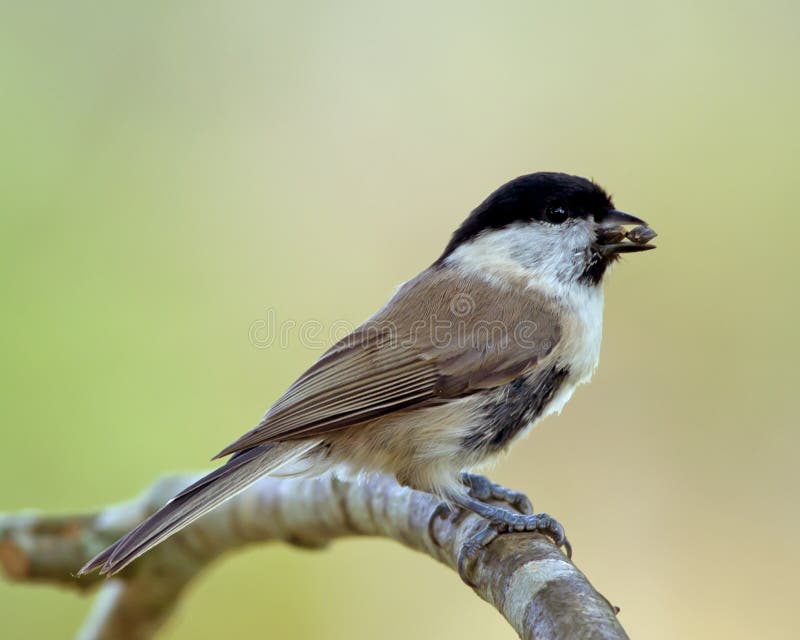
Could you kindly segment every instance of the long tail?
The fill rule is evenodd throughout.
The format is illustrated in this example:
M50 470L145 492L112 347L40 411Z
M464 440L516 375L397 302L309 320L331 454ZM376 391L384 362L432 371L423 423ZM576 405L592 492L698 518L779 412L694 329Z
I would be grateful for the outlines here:
M261 477L299 458L316 445L316 442L288 442L260 445L243 451L235 455L225 464L202 478L171 499L168 503L128 533L88 562L79 570L78 575L85 574L99 568L101 574L114 575L147 551L223 502L241 491Z

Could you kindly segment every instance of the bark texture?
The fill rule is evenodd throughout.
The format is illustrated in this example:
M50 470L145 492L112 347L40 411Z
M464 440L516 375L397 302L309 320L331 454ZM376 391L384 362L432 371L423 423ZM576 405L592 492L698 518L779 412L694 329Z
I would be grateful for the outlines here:
M264 478L142 557L115 578L107 580L92 576L75 579L72 574L86 561L199 476L183 474L160 479L136 499L88 515L46 516L33 513L0 514L0 562L10 580L44 582L88 591L99 586L100 592L78 636L83 639L136 640L153 637L169 618L187 584L220 554L249 544L277 540L305 547L320 547L342 536L364 535L388 537L456 569L463 544L486 523L476 516L444 519L436 516L437 501L433 496L401 487L392 479L377 475L360 482L342 481L329 476L315 479L286 479ZM627 639L611 605L549 539L539 534L517 533L499 536L471 564L468 578L475 593L495 607L524 639Z

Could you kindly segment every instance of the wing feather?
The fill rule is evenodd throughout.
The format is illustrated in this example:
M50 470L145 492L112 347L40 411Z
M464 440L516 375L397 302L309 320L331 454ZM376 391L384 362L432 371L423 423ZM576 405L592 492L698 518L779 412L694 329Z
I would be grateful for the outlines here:
M222 451L218 457L270 442L315 436L356 424L393 412L426 405L438 399L462 396L511 381L554 349L562 334L552 301L531 292L526 283L502 284L465 277L446 270L430 269L402 287L386 307L351 334L335 345L304 373L271 408L258 425ZM520 340L517 329L524 324L535 329L536 340ZM449 331L442 340L441 327Z

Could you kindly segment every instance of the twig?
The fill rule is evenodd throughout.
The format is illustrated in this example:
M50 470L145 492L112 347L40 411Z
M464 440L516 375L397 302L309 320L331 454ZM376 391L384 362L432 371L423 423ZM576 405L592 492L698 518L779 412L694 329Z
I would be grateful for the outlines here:
M475 516L445 519L435 517L437 502L433 496L403 488L387 477L373 476L361 482L347 482L328 476L315 479L263 479L146 554L118 576L106 581L91 575L77 580L72 575L83 563L159 507L176 492L197 478L192 475L175 475L158 481L137 499L88 515L55 517L33 514L0 514L0 562L11 580L48 582L84 590L100 584L100 595L77 637L84 639L129 640L151 638L169 617L186 585L219 554L252 543L279 540L306 547L320 547L341 536L368 535L388 537L456 569L462 544L486 523ZM520 533L500 536L485 549L473 566L470 578L474 591L500 611L522 638L616 639L627 637L612 606L591 585L586 578L544 535Z

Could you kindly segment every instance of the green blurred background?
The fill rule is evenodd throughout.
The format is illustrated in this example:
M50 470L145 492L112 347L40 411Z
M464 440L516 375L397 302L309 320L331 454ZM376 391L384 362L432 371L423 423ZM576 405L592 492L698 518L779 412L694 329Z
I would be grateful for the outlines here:
M0 285L3 297L0 509L83 510L125 499L167 471L206 468L208 457L245 430L318 353L293 337L285 348L256 349L249 328L273 309L279 320L360 321L381 305L396 285L430 263L467 212L502 181L533 170L563 170L593 177L615 194L617 206L645 217L660 234L658 251L626 259L609 278L602 363L592 384L580 390L560 418L549 418L498 466L493 477L527 493L565 524L576 547L575 561L621 611L621 620L632 636L649 639L788 637L796 624L798 433L796 411L798 268L796 263L800 12L792 2L459 2L444 3L254 2L3 3L0 20ZM510 627L448 570L391 542L346 540L319 554L266 546L224 559L196 583L163 637L512 638ZM0 583L0 633L6 638L70 637L88 611L89 600L63 590Z

